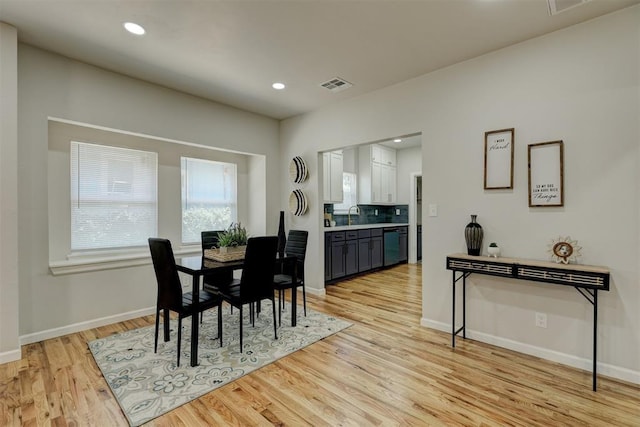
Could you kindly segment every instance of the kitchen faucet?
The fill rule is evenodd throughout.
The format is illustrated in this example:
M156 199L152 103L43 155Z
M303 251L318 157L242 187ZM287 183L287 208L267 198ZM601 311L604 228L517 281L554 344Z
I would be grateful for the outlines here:
M350 227L351 223L351 209L355 207L356 209L356 215L360 215L360 210L358 206L356 205L352 205L354 206L350 206L348 210L348 224Z

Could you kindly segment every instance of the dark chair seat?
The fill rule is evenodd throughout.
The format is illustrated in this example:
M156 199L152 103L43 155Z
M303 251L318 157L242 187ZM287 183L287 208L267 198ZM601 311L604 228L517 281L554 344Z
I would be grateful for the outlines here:
M177 361L177 367L180 363L180 354L182 327L182 319L197 313L216 307L218 308L218 338L222 347L222 315L221 311L222 297L218 294L203 290L199 292L198 304L195 304L192 292L183 293L181 284L170 241L166 239L156 238L148 238L149 245L158 287L155 329L154 354L157 350L160 312L163 311L164 329L164 342L169 341L169 312L173 311L178 314Z

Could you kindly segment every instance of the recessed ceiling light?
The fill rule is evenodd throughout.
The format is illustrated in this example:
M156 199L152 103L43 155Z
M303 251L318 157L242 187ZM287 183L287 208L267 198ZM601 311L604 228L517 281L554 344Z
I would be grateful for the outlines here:
M397 138L393 140L393 142L398 143L402 142L402 139L398 138Z
M285 88L285 84L278 82L272 84L272 87L277 90L281 90Z
M133 34L138 35L144 35L146 31L143 27L138 24L131 22L125 22L123 25L126 30Z

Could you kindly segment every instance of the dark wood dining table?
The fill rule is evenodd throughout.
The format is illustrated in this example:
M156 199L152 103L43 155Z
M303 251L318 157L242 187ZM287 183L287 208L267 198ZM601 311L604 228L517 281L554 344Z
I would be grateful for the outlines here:
M176 266L179 271L192 276L192 285L193 301L199 301L200 284L202 276L218 271L226 269L235 270L242 269L244 265L244 260L239 260L224 262L213 260L199 255L182 257L176 259ZM198 311L195 310L191 317L191 353L190 364L193 367L198 365L198 347L199 325ZM297 288L292 288L291 326L295 327L297 322L297 304L296 300ZM296 256L286 256L276 257L276 263L280 265L285 262L292 262L294 266L293 277L295 283L297 272Z

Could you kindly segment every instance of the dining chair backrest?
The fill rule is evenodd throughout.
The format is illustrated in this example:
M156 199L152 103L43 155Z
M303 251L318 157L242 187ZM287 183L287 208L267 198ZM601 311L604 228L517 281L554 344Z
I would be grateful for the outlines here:
M265 236L263 237L254 237L248 239L240 283L240 287L242 298L250 298L253 296L257 298L266 297L273 298L273 279L275 270L278 240L277 236Z
M182 288L171 245L171 243L168 239L158 238L149 238L148 240L154 268L158 286L157 303L159 307L177 310L181 307L182 301Z
M219 234L225 232L222 230L217 231L201 231L201 242L203 254L205 249L217 248L218 246Z
M304 264L306 253L308 235L308 231L298 230L289 230L288 236L285 248L285 254L291 256L291 255L295 256L298 264L298 269L297 273L298 279L304 280ZM289 270L288 272L285 264L285 269L283 272L286 274L292 274Z

